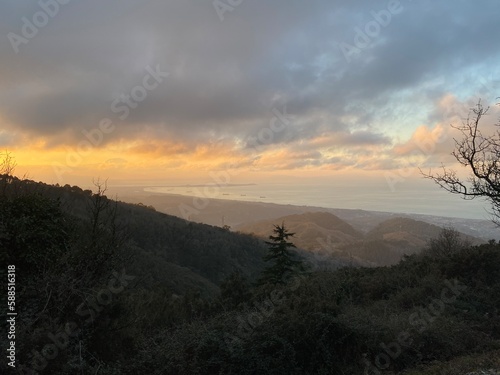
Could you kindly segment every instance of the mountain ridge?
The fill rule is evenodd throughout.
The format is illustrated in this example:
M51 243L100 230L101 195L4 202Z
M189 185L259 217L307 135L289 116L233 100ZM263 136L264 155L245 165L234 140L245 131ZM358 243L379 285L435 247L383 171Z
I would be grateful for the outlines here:
M367 233L362 233L340 218L328 212L309 212L301 214L295 214L273 219L258 221L245 225L237 226L237 230L266 238L269 227L283 222L291 232L295 232L294 242L298 247L316 255L333 256L340 259L354 261L360 265L390 265L399 262L403 256L418 253L426 247L431 239L438 237L443 228L432 224L404 217L397 217L385 220ZM462 238L474 244L479 244L485 242L476 238L460 233Z

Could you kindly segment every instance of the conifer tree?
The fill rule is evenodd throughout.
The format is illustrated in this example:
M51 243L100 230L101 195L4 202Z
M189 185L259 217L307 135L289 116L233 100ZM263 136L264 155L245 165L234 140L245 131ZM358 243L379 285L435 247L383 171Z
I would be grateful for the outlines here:
M269 245L269 252L262 258L267 262L273 262L264 270L258 284L284 284L292 277L304 271L304 266L302 260L298 259L296 255L289 250L296 247L293 243L287 240L295 234L288 231L283 222L282 225L275 225L273 232L275 235L268 236L271 241L266 241L266 244Z

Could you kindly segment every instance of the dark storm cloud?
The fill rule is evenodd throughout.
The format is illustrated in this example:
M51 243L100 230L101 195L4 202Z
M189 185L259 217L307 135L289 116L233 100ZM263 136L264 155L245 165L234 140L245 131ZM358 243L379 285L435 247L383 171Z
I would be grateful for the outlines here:
M95 126L105 116L120 124L113 137L135 137L146 126L159 136L201 141L209 137L247 137L269 125L273 105L280 110L285 103L295 120L289 134L276 134L273 141L282 142L313 137L319 132L354 130L371 122L374 107L391 112L390 97L403 90L412 90L429 80L444 76L449 85L418 94L434 99L450 89L454 76L482 61L492 60L500 55L495 45L500 28L496 15L497 2L483 1L480 7L467 1L441 2L442 3L400 1L401 12L394 14L369 45L346 59L339 45L345 43L355 46L356 28L362 30L374 19L373 12L386 11L389 1L354 1L348 3L328 0L304 1L277 0L272 2L247 0L220 19L211 1L179 0L117 1L72 1L60 8L44 27L15 53L7 36L10 31L22 36L22 16L30 20L41 7L35 2L3 2L0 6L1 21L0 118L16 129L29 133L51 135L65 131L77 138L82 129ZM148 66L170 73L168 77L122 119L112 108L117 108L116 100L142 84ZM376 137L365 140L377 144L388 140ZM347 121L346 114L356 119Z

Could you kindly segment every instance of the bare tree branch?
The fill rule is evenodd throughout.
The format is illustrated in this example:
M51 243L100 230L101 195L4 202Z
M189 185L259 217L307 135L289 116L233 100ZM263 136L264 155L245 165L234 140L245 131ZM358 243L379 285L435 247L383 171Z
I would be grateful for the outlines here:
M13 173L17 165L13 156L11 152L8 151L4 151L6 152L0 153L1 162L0 160L0 175L3 175L12 176Z
M498 129L493 135L485 136L479 128L480 120L488 113L489 107L484 107L480 100L471 110L468 117L460 126L450 125L461 132L462 138L455 141L455 149L452 154L459 164L470 169L470 176L465 180L461 179L455 170L449 169L442 165L442 173L432 173L431 169L428 173L420 171L424 178L431 179L442 188L451 193L460 195L465 199L485 198L492 206L493 222L500 223L500 133Z

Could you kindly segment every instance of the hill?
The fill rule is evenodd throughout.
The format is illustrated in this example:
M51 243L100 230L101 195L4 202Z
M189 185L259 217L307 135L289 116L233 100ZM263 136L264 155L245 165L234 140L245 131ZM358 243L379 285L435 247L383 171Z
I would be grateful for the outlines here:
M377 265L388 265L395 264L401 260L404 255L409 255L417 253L424 249L432 238L436 238L442 230L442 228L428 223L407 218L397 217L382 222L364 236L363 241L353 246L344 246L342 250L348 253Z
M132 272L140 273L144 270L148 270L144 283L148 285L162 284L171 289L173 293L183 293L190 288L195 288L212 295L218 292L218 285L233 272L239 272L253 280L263 268L262 256L268 249L260 240L253 237L230 232L221 228L208 225L189 222L180 218L158 212L152 207L147 207L143 205L112 201L105 196L105 190L102 196L75 186L54 186L28 180L13 179L6 187L5 197L12 199L27 210L31 210L27 203L21 203L28 197L38 197L54 201L65 217L65 221L71 222L73 227L78 228L85 232L76 234L80 237L90 237L92 234L88 224L93 220L93 215L102 215L96 224L104 227L109 224L107 220L114 220L113 229L123 238L122 257L130 257L126 267ZM102 213L95 213L98 198Z
M366 234L365 239L370 240L383 240L391 242L405 242L408 246L421 248L432 238L437 237L442 229L440 227L421 221L414 220L409 218L397 217L383 222L378 225Z
M295 232L294 241L295 245L315 255L316 262L328 259L332 262L370 266L395 264L401 260L404 255L409 255L420 252L429 242L433 238L437 238L442 230L441 227L420 221L402 217L391 218L379 224L365 235L343 220L328 212L309 212L309 213L289 215L274 219L258 221L253 223L238 226L237 229L245 233L250 233L266 239L269 234L269 229L272 225L284 222L291 232ZM478 244L482 242L474 237L461 234L462 238L467 240L473 244Z
M155 208L112 201L105 196L105 186L97 183L95 192L69 186L59 187L3 176L0 181L0 256L7 267L0 268L0 279L14 284L16 318L14 346L18 370L22 373L69 374L133 375L138 374L329 374L394 373L463 375L472 371L499 368L500 328L500 246L493 241L485 245L454 248L449 253L431 252L410 255L391 267L346 267L334 270L313 270L298 275L287 284L252 285L251 281L260 273L265 246L257 238L206 225L197 224L156 212ZM382 225L357 242L348 244L354 250L367 243L390 245L391 241L408 242L425 236L430 229L417 223L395 220ZM314 238L318 233L336 235L340 242L361 235L336 217L320 213L294 216L290 219L304 235ZM6 333L11 325L5 318L0 326ZM5 373L10 370L2 360L0 370ZM13 301L12 293L1 302Z
M329 243L338 246L351 243L358 241L362 234L356 230L350 225L333 214L326 212L310 212L302 214L297 214L285 216L274 219L264 220L242 225L234 228L244 233L251 233L257 236L265 238L270 234L270 228L283 222L290 231L295 233L294 242L297 247L314 252L324 250L325 246L325 240L329 237Z
M440 234L443 228L435 225L420 221L402 217L398 217L387 220L381 223L365 235L363 242L354 246L345 246L343 250L361 258L379 265L386 265L395 264L401 260L403 256L418 253L428 246L431 239L437 238ZM460 238L464 241L477 245L485 242L473 237L459 232Z
M331 213L325 212L305 212L307 213L289 215L273 219L259 221L238 226L235 230L254 235L263 239L267 239L273 226L284 223L289 230L294 233L293 242L297 247L299 252L312 264L323 269L328 268L336 268L349 265L370 265L362 259L350 256L342 250L345 246L357 244L364 235L355 229L349 224Z

